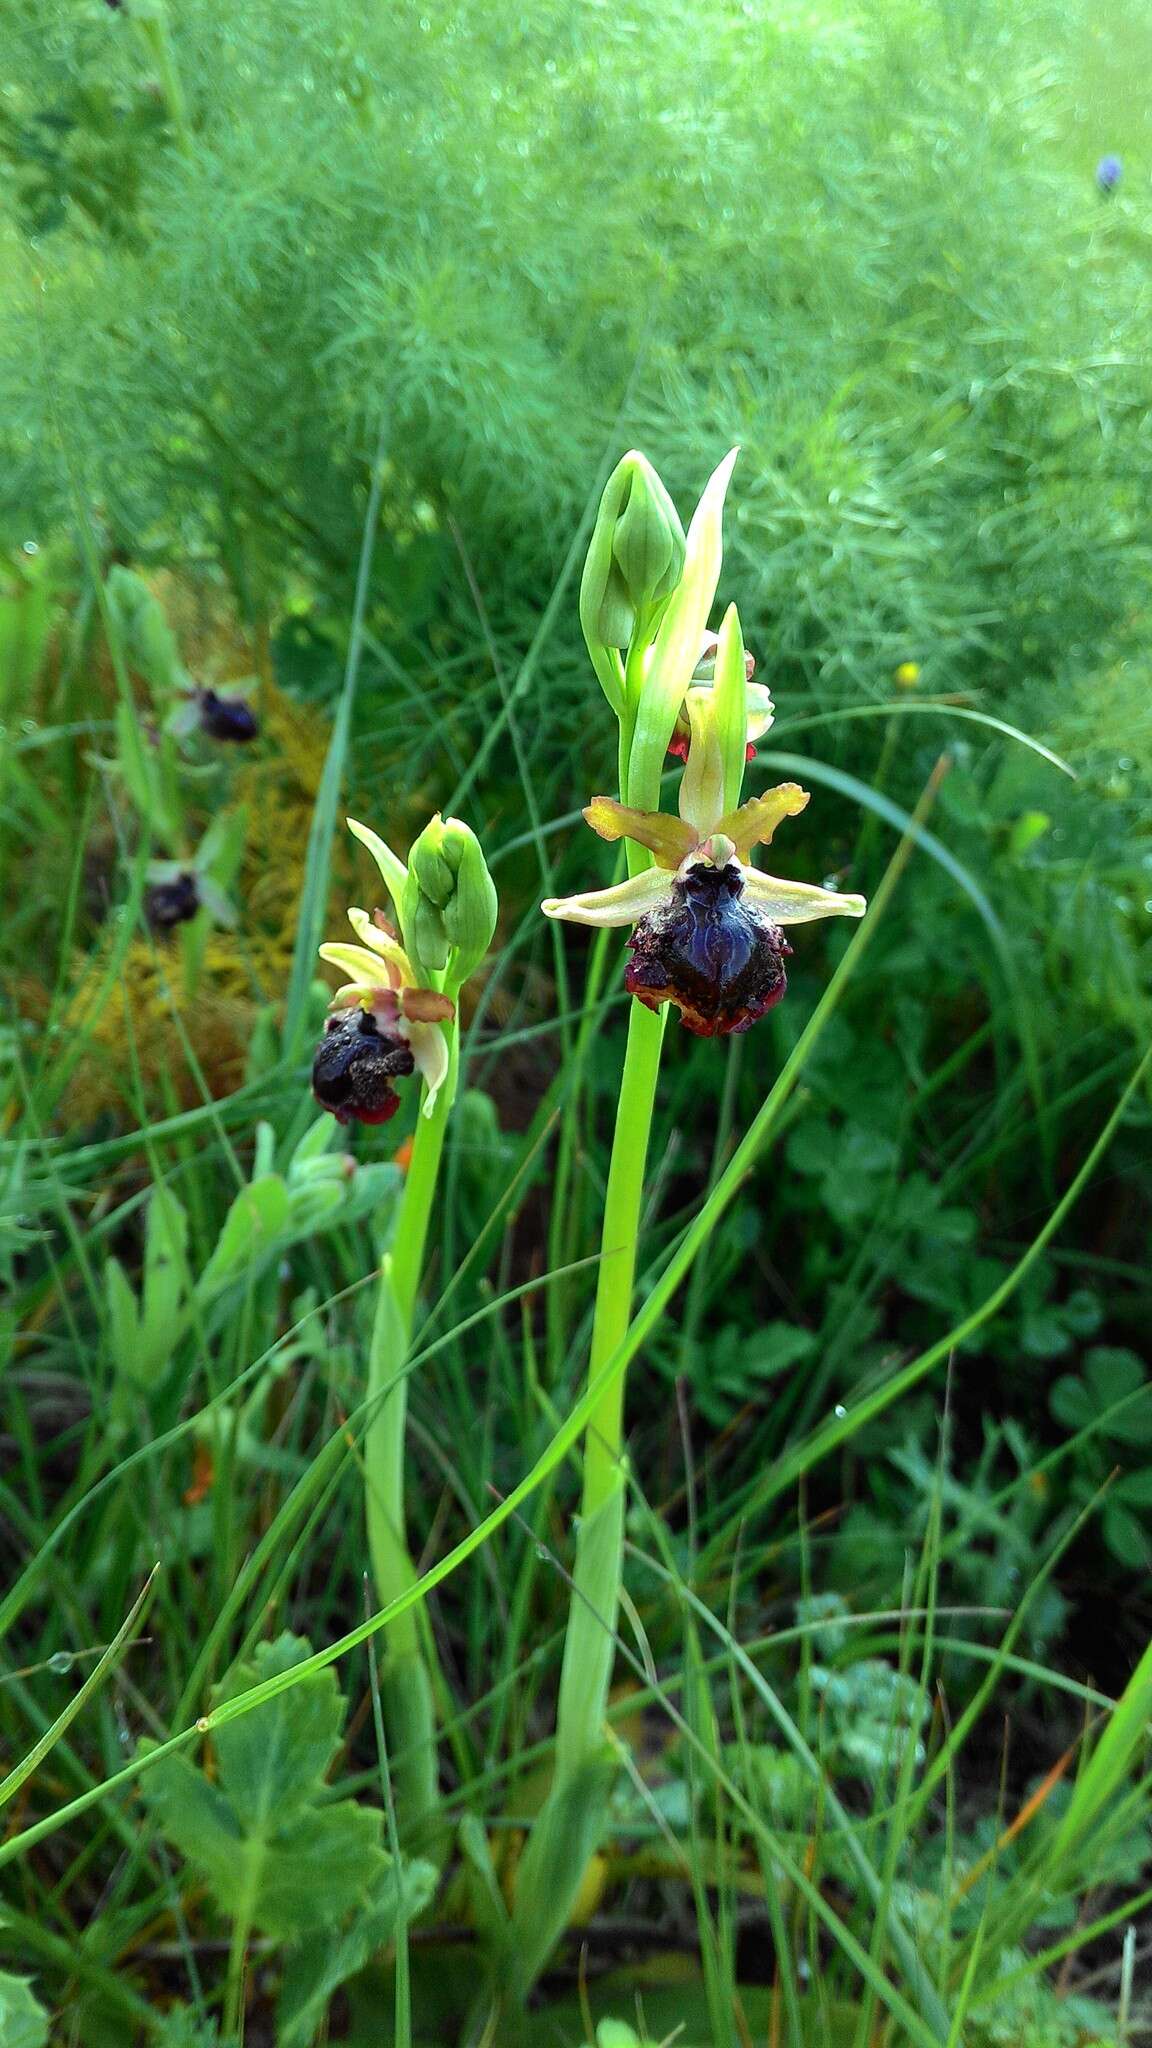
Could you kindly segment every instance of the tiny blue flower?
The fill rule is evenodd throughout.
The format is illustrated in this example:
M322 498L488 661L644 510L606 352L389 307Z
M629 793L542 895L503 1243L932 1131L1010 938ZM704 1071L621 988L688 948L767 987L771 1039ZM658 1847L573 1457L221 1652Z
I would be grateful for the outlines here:
M1106 195L1114 191L1120 182L1123 170L1122 160L1116 155L1109 152L1101 158L1096 168L1095 177L1098 189Z

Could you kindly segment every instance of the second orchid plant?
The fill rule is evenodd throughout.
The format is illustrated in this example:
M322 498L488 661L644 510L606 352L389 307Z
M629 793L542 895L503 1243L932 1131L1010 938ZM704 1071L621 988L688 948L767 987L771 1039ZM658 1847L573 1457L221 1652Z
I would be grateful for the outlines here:
M383 1124L401 1107L397 1081L420 1076L422 1103L395 1226L382 1256L367 1378L368 1421L363 1446L367 1534L374 1584L381 1607L405 1595L417 1577L408 1548L405 1507L407 1372L418 1294L449 1113L455 1093L459 1052L459 992L486 956L496 927L497 897L478 840L466 823L436 815L416 839L406 864L373 830L351 819L348 827L374 859L395 917L353 906L347 914L358 943L330 942L320 947L321 958L347 978L335 997L313 1064L312 1087L319 1102L343 1123ZM387 1628L379 1677L384 1726L392 1765L397 1819L407 1844L436 1847L439 1800L435 1692L417 1611L410 1607Z

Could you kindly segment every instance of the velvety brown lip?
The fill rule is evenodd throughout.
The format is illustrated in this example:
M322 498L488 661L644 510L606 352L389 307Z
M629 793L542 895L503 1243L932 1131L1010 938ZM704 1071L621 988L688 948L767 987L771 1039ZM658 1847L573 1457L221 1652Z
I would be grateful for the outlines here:
M747 899L740 870L733 862L720 868L697 862L673 886L671 900L639 920L629 942L632 955L625 980L629 992L651 1009L671 1001L680 1011L684 1027L700 1036L717 1036L743 1032L783 998L787 985L783 962L790 950L780 929Z
M389 1121L401 1104L393 1081L414 1072L415 1062L409 1043L397 1032L383 1031L368 1012L357 1009L338 1013L331 1018L314 1057L311 1083L316 1100L343 1124L354 1120L373 1125Z

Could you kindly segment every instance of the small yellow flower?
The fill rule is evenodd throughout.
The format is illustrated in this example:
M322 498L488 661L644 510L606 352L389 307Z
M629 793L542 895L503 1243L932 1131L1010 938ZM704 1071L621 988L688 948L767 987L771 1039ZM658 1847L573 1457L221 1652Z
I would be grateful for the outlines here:
M916 661L908 660L899 664L894 672L894 682L898 688L908 690L917 688L921 673L920 665Z

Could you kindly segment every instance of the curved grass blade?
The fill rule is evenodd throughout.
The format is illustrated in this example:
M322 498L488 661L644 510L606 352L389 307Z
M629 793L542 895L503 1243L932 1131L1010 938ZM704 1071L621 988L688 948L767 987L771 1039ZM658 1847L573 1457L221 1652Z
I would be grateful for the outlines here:
M1078 779L1076 770L1057 753L1015 725L972 707L951 704L944 700L922 700L917 702L893 702L848 706L777 723L773 730L779 736L862 718L919 715L945 716L981 725L1015 741L1073 780Z
M93 1669L65 1708L24 1757L0 1782L0 1808L9 1801L39 1766L115 1666L145 1606L160 1566L157 1562L121 1626Z

